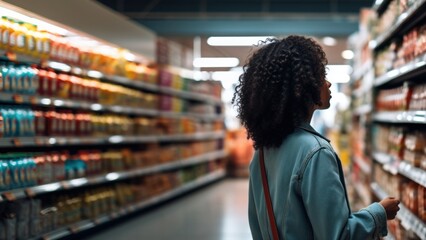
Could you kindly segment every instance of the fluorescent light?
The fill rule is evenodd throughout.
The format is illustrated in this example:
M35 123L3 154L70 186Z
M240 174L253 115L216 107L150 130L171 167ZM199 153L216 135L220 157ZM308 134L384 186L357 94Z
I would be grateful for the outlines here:
M258 42L260 41L264 41L269 38L275 38L272 36L235 36L233 37L229 36L227 37L210 37L207 39L207 43L212 46L252 46L260 43Z
M334 83L346 83L350 81L350 77L349 75L352 71L352 67L348 65L327 65L327 75L326 77L329 82Z
M353 51L349 50L345 50L343 51L342 51L341 55L343 58L348 60L353 59L354 55Z
M210 73L206 71L195 71L193 75L194 80L209 80L210 78Z
M336 39L331 37L324 37L322 40L323 44L327 46L335 46L337 43Z
M198 68L205 67L233 67L238 66L239 62L238 58L228 57L230 58L224 58L216 57L218 58L212 57L208 58L198 58L194 59L193 64L193 66Z
M240 75L242 74L242 72L232 71L214 71L216 72L212 72L212 80L221 81L231 81L238 80Z

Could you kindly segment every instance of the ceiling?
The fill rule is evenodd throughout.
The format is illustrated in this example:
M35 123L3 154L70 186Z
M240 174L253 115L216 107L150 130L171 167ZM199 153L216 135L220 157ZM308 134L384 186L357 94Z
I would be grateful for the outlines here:
M373 0L157 0L143 1L121 0L97 0L101 3L145 26L162 36L229 35L265 35L300 34L322 36L347 36L358 29L358 16L360 8L373 6Z
M360 9L373 6L373 0L157 0L143 1L121 0L96 0L106 6L153 31L158 35L177 42L192 49L194 36L201 36L201 57L236 57L240 59L240 65L244 64L248 55L252 51L252 47L213 47L206 44L207 36L283 36L291 34L299 34L317 37L331 36L337 39L337 45L332 47L324 46L330 64L342 64L346 61L339 55L346 47L346 40L348 36L358 30L358 18Z

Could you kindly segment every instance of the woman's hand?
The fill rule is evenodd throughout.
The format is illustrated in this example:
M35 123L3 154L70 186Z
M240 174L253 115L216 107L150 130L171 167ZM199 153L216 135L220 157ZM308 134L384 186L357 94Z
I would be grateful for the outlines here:
M393 197L388 197L386 198L385 198L379 202L384 208L386 212L387 218L389 220L390 220L394 219L397 213L400 209L397 205L401 202Z

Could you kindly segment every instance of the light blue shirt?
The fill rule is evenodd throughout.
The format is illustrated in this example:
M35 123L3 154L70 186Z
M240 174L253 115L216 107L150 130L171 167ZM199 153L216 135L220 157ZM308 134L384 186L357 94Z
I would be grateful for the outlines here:
M273 208L280 239L292 240L319 239L323 240L344 239L375 239L387 235L386 214L385 209L378 203L374 203L357 212L352 213L350 208L341 164L340 160L327 139L319 134L308 124L303 124L284 140L279 148L264 148L265 164ZM264 196L257 150L250 165L249 200L249 221L253 239L258 240L273 239L267 214Z

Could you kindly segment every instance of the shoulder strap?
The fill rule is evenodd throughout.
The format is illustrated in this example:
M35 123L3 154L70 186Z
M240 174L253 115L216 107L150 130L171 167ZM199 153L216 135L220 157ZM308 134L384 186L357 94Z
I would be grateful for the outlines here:
M265 167L264 158L263 148L260 148L259 152L260 160L261 173L262 177L262 181L264 192L265 200L267 207L269 220L271 228L273 235L273 239L275 240L279 240L279 237L274 214L271 200L270 195L267 179Z

